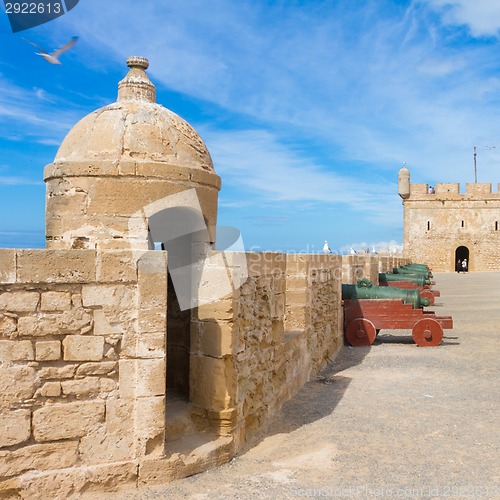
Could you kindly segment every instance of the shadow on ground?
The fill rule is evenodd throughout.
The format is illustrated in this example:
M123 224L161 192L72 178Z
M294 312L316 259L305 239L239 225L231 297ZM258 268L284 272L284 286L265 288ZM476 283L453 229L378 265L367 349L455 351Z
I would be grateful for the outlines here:
M351 381L350 377L340 375L341 372L362 363L364 359L370 351L372 347L356 347L344 346L334 360L330 362L319 372L315 378L305 384L294 397L285 403L260 431L250 436L245 446L239 455L243 455L256 446L264 439L276 434L293 432L301 427L312 423L332 414L344 395Z

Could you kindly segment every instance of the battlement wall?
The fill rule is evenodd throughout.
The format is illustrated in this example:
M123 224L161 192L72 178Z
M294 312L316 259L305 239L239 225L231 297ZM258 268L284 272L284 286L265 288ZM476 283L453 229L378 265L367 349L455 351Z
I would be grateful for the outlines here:
M429 200L445 198L462 199L477 199L479 200L500 199L500 182L497 186L497 192L492 191L492 183L466 183L464 194L460 192L461 187L459 183L437 183L434 187L434 193L429 192L430 184L410 184L410 195L409 199L427 199Z

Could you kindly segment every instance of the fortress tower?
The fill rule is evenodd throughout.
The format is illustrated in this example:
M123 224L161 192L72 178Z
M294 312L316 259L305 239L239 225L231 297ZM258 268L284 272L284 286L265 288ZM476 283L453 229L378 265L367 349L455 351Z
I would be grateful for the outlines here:
M404 256L415 262L427 263L436 271L454 271L457 260L467 258L469 265L469 271L500 271L500 183L497 192L492 192L492 185L488 183L467 183L465 193L461 193L459 183L438 183L433 190L426 184L411 184L409 170L404 166L398 173L398 193L403 200L404 212Z
M156 103L156 89L145 72L149 64L146 58L130 57L127 61L130 71L119 84L117 102L94 111L78 122L64 139L53 162L44 169L47 190L46 209L46 239L48 249L121 249L144 250L153 248L152 241L163 242L158 235L151 235L152 228L151 219L155 213L171 208L184 207L186 214L177 213L175 219L189 220L193 197L182 193L189 190L195 196L198 209L206 226L215 228L220 177L215 174L211 157L204 143L194 129L176 114ZM183 236L183 228L169 227L171 238ZM203 229L189 223L190 230ZM208 243L213 242L216 236L210 236Z

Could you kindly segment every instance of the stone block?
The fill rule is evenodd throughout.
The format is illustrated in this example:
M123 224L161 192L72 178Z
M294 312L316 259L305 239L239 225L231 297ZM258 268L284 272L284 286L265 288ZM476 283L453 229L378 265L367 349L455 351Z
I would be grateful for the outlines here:
M146 333L165 332L167 324L167 311L166 306L162 308L150 309L146 310L142 309L139 310L138 321L138 325L140 333Z
M32 398L35 390L35 369L28 366L14 366L2 365L0 368L0 406L4 405L5 407L17 402Z
M72 310L59 313L39 313L33 316L23 317L19 318L18 323L18 332L19 336L48 336L80 333L82 329L90 326L92 321L92 316L83 310Z
M154 438L165 428L165 399L164 395L159 397L141 398L137 399L136 419L136 428L135 426L136 435L140 438L145 438L149 439Z
M290 304L305 305L308 299L308 290L304 288L305 289L299 290L287 290L286 295L286 305Z
M10 284L16 282L16 250L12 249L0 249L0 283Z
M82 288L82 299L84 307L111 307L125 309L137 307L135 289L132 287L124 285L84 285Z
M0 414L0 447L12 446L23 442L29 439L31 432L31 415L29 410L15 410L9 412Z
M36 355L36 361L53 361L61 359L61 341L41 341L35 343Z
M227 357L220 359L204 356L191 356L190 383L190 399L195 405L212 410L218 411L227 409L234 405L236 377L232 359Z
M199 344L200 353L217 358L232 354L233 342L233 327L231 322L219 321L220 322L205 321L200 323L201 328L200 337L200 346Z
M123 326L119 322L115 321L111 322L112 316L110 311L106 311L102 309L96 309L93 311L94 319L94 335L103 335L122 334L124 330Z
M34 359L34 355L33 348L31 341L4 340L0 340L0 361L4 362L17 361L30 361Z
M94 250L17 250L17 280L21 283L81 283L92 282L96 280L96 254Z
M71 378L74 376L77 366L75 365L67 365L60 367L45 367L41 368L38 372L38 376L41 380L60 379Z
M0 313L0 335L7 337L14 337L17 329L17 323L15 319Z
M61 383L59 382L47 382L40 388L39 393L39 395L43 397L58 397L60 396L62 392Z
M154 308L162 308L166 309L167 305L167 257L166 252L150 251L142 255L138 262L138 275L139 297L139 303L141 308L149 309Z
M132 251L119 251L107 250L98 253L97 258L97 280L100 282L137 282L137 267L136 258Z
M166 334L162 332L160 333L142 333L137 336L136 352L136 356L140 358L164 358L166 354Z
M36 310L40 297L37 292L17 291L7 292L0 294L0 310L15 312L32 312Z
M64 360L69 361L99 361L103 358L104 350L104 338L99 336L70 335L63 340L64 356Z
M84 363L80 365L77 369L76 373L77 377L86 376L101 376L115 374L118 367L118 363L114 361L107 361L99 363Z
M226 298L211 303L200 305L197 309L198 319L203 320L224 320L228 321L233 319L233 302L232 298Z
M140 359L136 360L119 360L119 380L120 396L126 398L160 396L165 395L166 385L166 368L165 359Z
M78 461L78 455L77 451L78 445L78 441L67 441L60 443L37 444L24 447L14 451L0 451L0 477L8 477L16 475L29 470L44 470L59 469L72 466Z
M79 450L80 458L83 464L94 465L102 463L117 462L123 462L134 458L135 446L133 433L127 430L117 434L110 434L104 428L100 428L81 439ZM129 426L134 424L127 420Z
M75 396L78 398L82 398L91 397L96 395L100 393L101 388L100 379L96 377L85 377L87 378L72 380L66 380L61 382L62 393L67 396Z
M56 292L52 291L42 293L41 298L41 311L66 311L71 309L72 300L71 299L71 294L68 292Z
M105 407L103 402L85 401L87 402L73 402L62 404L57 404L43 407L33 412L33 433L34 437L37 442L42 442L82 437L97 427L104 421Z
M108 395L117 389L118 386L114 379L108 378L101 378L99 379L100 387L100 393L104 396Z

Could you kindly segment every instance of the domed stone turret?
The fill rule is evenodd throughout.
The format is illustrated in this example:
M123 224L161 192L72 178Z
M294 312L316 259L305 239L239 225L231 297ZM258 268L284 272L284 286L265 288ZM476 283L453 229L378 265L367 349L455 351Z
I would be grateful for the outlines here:
M410 194L410 173L405 164L400 170L398 176L398 193L403 200L409 198Z
M149 65L148 60L141 57L130 57L127 61L130 71L119 84L118 101L92 112L75 125L63 141L52 164L48 165L45 170L47 189L46 235L48 248L125 248L148 249L148 220L152 212L169 206L169 201L163 202L168 196L194 188L207 226L216 226L217 200L221 180L215 173L211 157L204 143L194 129L176 114L156 103L156 90L145 72Z

